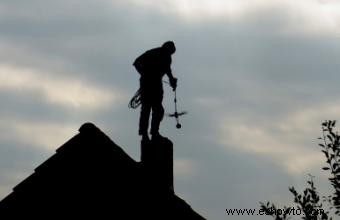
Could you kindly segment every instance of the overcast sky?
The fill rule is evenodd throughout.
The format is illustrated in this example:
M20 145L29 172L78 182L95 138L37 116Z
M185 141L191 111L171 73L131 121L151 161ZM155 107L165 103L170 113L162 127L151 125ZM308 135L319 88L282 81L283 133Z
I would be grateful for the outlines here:
M173 119L165 118L161 126L161 133L174 141L175 192L190 204L195 210L208 219L222 220L227 219L271 219L257 216L227 216L225 208L259 208L259 201L273 201L280 205L289 205L292 199L287 187L293 185L302 190L310 173L316 176L315 181L320 192L325 193L329 192L325 174L321 170L324 159L317 145L321 122L326 119L339 119L340 111L339 81L340 77L340 2L334 0L107 0L0 0L0 198L6 196L13 187L33 172L34 168L51 156L57 148L76 134L79 127L86 121L93 122L134 159L139 160L138 110L127 109L128 101L138 88L138 74L132 66L134 59L148 49L159 46L168 39L176 42L177 50L173 57L173 73L178 79L178 98L180 110L186 110L190 113L182 118L182 130L177 130ZM166 112L173 112L173 93L165 84L165 100Z

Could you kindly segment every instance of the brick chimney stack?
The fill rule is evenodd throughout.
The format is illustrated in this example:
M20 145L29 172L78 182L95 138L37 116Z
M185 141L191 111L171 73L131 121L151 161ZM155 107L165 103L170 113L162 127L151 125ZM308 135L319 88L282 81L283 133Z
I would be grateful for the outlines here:
M158 186L165 189L170 189L174 192L173 177L173 143L169 139L165 138L154 139L156 140L146 141L141 141L141 162L142 164Z

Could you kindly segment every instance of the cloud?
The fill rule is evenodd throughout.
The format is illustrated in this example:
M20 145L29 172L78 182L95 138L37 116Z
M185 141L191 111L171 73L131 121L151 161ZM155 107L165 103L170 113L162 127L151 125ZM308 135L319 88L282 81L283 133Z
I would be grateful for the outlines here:
M68 107L87 109L100 109L108 106L113 107L115 103L119 103L122 99L122 95L109 89L102 88L98 88L88 83L82 82L76 79L72 78L51 77L51 75L44 75L33 70L19 69L16 67L10 67L1 65L0 68L0 85L1 89L6 89L26 91L37 91L47 102L54 103Z
M263 22L268 19L267 15L272 13L271 19L283 18L283 23L278 27L279 33L290 35L302 34L331 35L340 35L340 23L338 22L340 15L340 3L336 1L304 0L299 1L291 0L281 0L277 1L265 0L233 0L229 1L217 0L183 0L161 1L151 0L153 1L142 1L130 0L133 4L154 10L158 10L162 13L168 16L175 14L183 19L194 23L201 22L225 20L231 24L242 22L253 22L250 20L262 20Z
M1 141L3 144L10 143L15 143L15 145L28 146L33 151L52 152L63 144L68 140L78 133L77 131L81 125L76 123L70 122L61 121L59 122L55 121L39 120L30 120L29 118L23 119L6 118L0 117L0 131L2 131L0 135Z
M291 113L283 117L276 118L268 115L263 121L258 121L248 117L242 118L233 118L227 117L220 123L220 141L226 149L231 149L245 153L261 155L269 160L273 160L277 164L282 166L288 173L295 175L301 175L316 168L320 168L324 162L324 158L317 146L317 138L321 136L320 125L322 121L329 119L336 119L340 110L340 105L329 103L324 105Z
M175 159L174 162L174 173L176 176L177 177L186 179L190 179L194 176L197 175L199 168L196 162L190 159Z
M338 20L339 9L337 1L296 0L242 0L220 1L215 0L115 1L97 0L46 1L42 0L22 1L3 0L0 4L0 24L2 31L0 38L0 97L1 107L0 128L1 146L9 146L17 151L1 147L1 167L9 167L22 161L17 170L4 169L0 172L2 180L6 173L19 174L28 164L40 165L37 161L47 158L46 152L50 153L76 133L81 123L92 120L130 154L139 159L138 111L127 111L127 102L138 87L138 76L131 64L136 57L149 48L159 46L164 40L173 39L178 49L173 58L173 71L179 79L178 96L180 110L186 110L190 113L181 119L182 130L175 130L172 119L162 121L162 134L170 137L175 143L175 173L179 184L175 186L189 203L204 210L208 219L225 219L224 206L257 206L259 198L274 196L285 198L287 186L294 184L300 174L319 166L323 159L316 142L321 121L325 119L336 119L339 111L338 102L339 61ZM164 101L168 112L173 111L173 98L166 89ZM17 179L6 177L9 188L18 183Z
M55 150L63 144L68 140L78 133L77 130L79 126L78 124L66 124L64 123L60 124L56 124L44 122L36 122L38 121L30 122L26 122L22 121L14 124L12 128L15 135L18 139L22 141L22 144L28 144L37 148L37 149L50 150Z

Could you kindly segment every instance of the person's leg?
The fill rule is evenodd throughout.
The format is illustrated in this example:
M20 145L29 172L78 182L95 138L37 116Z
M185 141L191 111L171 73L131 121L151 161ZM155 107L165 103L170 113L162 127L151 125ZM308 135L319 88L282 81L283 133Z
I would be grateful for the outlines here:
M146 136L148 135L149 120L151 108L151 105L147 103L142 103L141 108L140 116L139 127L139 135Z
M142 135L144 139L144 137L148 137L148 133L149 121L151 110L151 98L150 98L152 93L150 91L150 85L148 81L145 77L141 77L140 79L140 83L141 107L139 123L139 135Z
M151 133L154 137L155 135L159 136L159 130L160 124L164 116L164 109L162 105L163 97L163 90L162 81L158 81L160 82L156 82L154 86L154 91L152 99L152 112L151 129Z
M159 130L160 124L164 116L164 109L161 102L157 103L155 103L152 107L152 113L151 130L151 134L154 135L159 135Z

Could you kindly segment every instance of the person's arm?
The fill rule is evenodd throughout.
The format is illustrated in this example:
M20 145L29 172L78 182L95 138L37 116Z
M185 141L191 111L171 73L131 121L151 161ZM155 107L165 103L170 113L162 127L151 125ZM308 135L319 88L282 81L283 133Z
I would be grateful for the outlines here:
M168 76L170 85L173 89L174 91L177 87L177 78L173 76L172 71L171 73L171 69L170 67L169 71L167 71L166 75Z
M168 75L170 85L173 89L174 91L177 87L177 78L174 77L172 73L171 66L171 57L169 57L169 59L167 61L166 68L166 72L165 70L167 77Z

